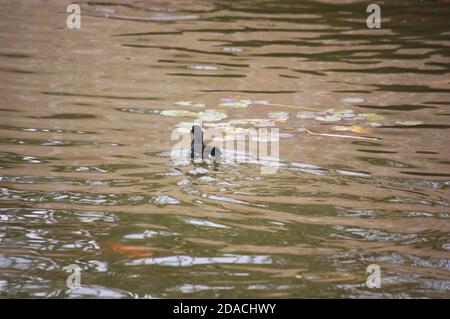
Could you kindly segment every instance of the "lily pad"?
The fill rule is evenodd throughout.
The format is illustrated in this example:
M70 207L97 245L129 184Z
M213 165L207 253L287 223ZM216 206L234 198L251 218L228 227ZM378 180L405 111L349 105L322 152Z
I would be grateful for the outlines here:
M315 112L305 111L301 111L303 112L298 112L296 117L298 118L305 119L312 119L316 117L317 116Z
M267 113L268 117L272 119L288 119L289 117L289 113L287 112L276 112L272 111Z
M253 104L253 101L249 99L240 99L239 102L242 103L249 105Z
M254 104L268 104L268 101L254 101L250 99L244 99L237 97L225 97L220 99L220 103L219 105L223 107L244 108Z
M246 103L239 101L234 102L220 103L220 106L226 107L241 108L247 107L251 104L250 103Z
M217 110L207 109L209 110L205 110L205 112L199 112L199 113L195 115L200 119L207 122L212 122L221 120L227 118L227 115L224 113L216 111Z
M321 116L315 117L315 120L322 122L336 122L341 120L342 119L338 116L334 115L329 115L325 116Z
M245 108L249 106L250 104L245 103L238 101L236 102L234 102L220 103L220 106L224 107L241 108Z

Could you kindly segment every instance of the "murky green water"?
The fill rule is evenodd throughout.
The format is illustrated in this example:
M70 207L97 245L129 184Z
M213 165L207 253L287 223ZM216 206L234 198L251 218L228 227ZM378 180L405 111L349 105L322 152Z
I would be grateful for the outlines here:
M82 29L68 30L64 1L0 1L0 297L450 297L449 199L450 7L446 1L390 1L382 6L382 29L368 30L365 23L367 2L335 1L168 1L88 3L81 4ZM166 155L173 145L170 136L177 123L193 121L188 117L163 116L162 110L201 112L206 108L227 114L227 119L267 119L280 130L280 169L274 175L262 175L258 164L235 164L212 166L176 165ZM348 109L367 116L349 122L308 119L306 107L318 112L330 109ZM65 267L73 263L81 267L81 289L67 289ZM382 287L370 289L365 285L369 263L381 266ZM229 97L266 102L238 108L219 104ZM302 127L314 133L370 137L361 139L307 134ZM333 114L318 114L323 117L336 120ZM236 125L245 128L255 123Z

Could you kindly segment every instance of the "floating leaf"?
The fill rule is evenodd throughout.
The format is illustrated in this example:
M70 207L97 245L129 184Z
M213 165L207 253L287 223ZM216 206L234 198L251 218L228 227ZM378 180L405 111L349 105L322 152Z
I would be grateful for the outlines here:
M305 119L312 119L316 117L317 116L315 112L305 111L301 111L303 112L298 112L296 117L298 118Z
M268 117L272 119L282 119L287 120L289 118L289 114L288 112L284 112L280 111L281 112L276 112L272 111L267 113Z
M423 122L421 121L395 121L394 124L404 126L414 126L423 124Z
M160 114L165 116L182 117L196 117L197 115L197 113L184 110L163 110Z
M336 122L341 120L342 119L338 116L332 115L329 115L325 116L321 116L315 117L315 120L322 122Z
M255 100L247 99L243 99L239 97L236 97L233 96L229 97L225 97L220 99L220 106L225 107L243 108L255 104L260 104L265 105L269 104L269 101L265 100L253 101Z
M199 112L198 115L196 114L198 118L204 121L209 122L218 121L227 118L227 115L224 113L216 111L217 110L207 109L209 110L205 110L205 112Z

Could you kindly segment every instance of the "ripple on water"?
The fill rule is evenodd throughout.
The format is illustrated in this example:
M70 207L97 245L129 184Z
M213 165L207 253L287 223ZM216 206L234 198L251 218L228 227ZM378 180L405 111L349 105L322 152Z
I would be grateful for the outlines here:
M261 256L239 255L230 255L226 254L218 257L205 257L177 256L173 256L154 258L149 258L137 259L126 263L126 265L132 266L147 265L172 266L179 267L194 266L208 264L271 264L272 260L270 256Z

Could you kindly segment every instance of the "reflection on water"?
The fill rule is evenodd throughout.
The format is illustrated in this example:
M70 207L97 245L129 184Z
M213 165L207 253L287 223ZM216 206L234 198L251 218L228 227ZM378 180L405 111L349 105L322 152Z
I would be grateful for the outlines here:
M0 297L104 297L108 298L203 297L450 297L449 153L449 6L443 1L390 1L382 6L382 29L366 29L366 3L347 1L212 1L86 2L82 4L82 28L76 31L65 28L65 5L59 1L3 1L0 5L0 91ZM170 138L173 128L184 129L198 117L238 138L243 129L274 126L280 129L280 167L274 175L261 175L259 163L200 165L173 163L167 153L175 143ZM76 263L82 270L82 288L67 289L64 267ZM367 265L380 264L382 272L382 288L370 289L365 286Z

